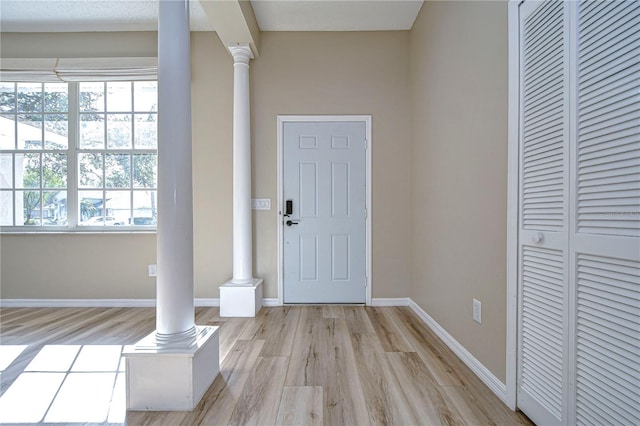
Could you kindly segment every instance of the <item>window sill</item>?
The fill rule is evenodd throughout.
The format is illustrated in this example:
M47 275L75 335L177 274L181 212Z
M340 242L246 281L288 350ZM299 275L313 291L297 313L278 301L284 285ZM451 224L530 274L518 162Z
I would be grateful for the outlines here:
M44 230L38 229L39 230L16 229L0 229L0 235L20 235L27 236L50 235L120 235L143 234L156 234L157 232L156 228L150 229L142 229L134 228L113 230L91 228L89 229L48 229Z

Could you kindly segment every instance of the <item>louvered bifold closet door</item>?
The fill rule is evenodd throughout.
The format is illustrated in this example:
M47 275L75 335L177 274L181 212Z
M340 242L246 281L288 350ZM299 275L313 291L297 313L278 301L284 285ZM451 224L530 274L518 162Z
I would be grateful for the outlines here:
M548 425L565 423L568 400L566 371L568 342L566 337L568 281L568 194L566 190L569 175L568 126L569 115L567 14L563 3L558 1L542 2L527 1L520 8L520 49L521 53L520 74L520 144L519 293L519 331L517 404L535 423Z
M576 282L574 364L572 373L575 385L575 418L569 418L571 423L590 425L640 425L640 1L588 1L577 3L577 115L575 129L577 141L571 152L571 168L576 187L572 202L572 231L570 246L572 279Z

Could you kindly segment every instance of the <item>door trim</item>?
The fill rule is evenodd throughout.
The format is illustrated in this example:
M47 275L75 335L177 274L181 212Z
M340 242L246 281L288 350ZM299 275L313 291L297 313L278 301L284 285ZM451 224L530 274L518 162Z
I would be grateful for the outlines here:
M277 259L278 303L281 307L284 303L283 299L284 271L284 246L283 242L284 234L282 225L283 187L284 183L283 174L284 162L283 153L283 127L286 122L365 122L367 147L365 152L366 184L366 207L367 211L366 222L366 240L365 244L366 256L366 297L365 302L367 306L371 306L372 294L371 240L371 219L372 215L371 200L372 119L371 115L277 115L277 122L277 229Z
M518 204L519 196L519 150L520 110L519 106L520 58L519 9L522 0L509 0L508 7L508 177L507 200L507 220L506 297L507 301L506 314L506 366L505 383L506 387L505 404L512 410L517 409L517 386L518 298L518 246L519 208Z

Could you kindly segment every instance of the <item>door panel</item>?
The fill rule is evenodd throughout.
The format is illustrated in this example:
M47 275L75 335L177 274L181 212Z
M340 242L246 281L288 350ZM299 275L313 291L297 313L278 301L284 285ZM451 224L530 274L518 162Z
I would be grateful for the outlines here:
M300 276L300 281L318 281L318 236L316 235L303 234L299 236L299 246L300 250L299 254Z
M331 235L331 252L332 256L331 261L331 270L332 272L331 277L333 281L345 281L349 280L350 252L350 235Z
M549 425L566 423L568 381L566 371L568 356L567 324L568 320L568 237L567 232L569 155L568 150L569 131L568 122L569 113L567 17L563 1L525 2L521 8L521 71L520 202L519 261L520 266L519 303L519 339L517 404L535 423Z
M520 103L520 122L519 339L517 404L531 419L540 424L640 424L640 239L640 43L640 2L611 1L543 2L525 1L520 7Z
M577 6L578 42L576 67L577 89L576 145L572 152L572 172L576 187L572 217L571 250L572 270L576 284L574 365L572 381L575 385L575 424L640 424L640 296L640 30L640 2L622 2L579 2Z
M289 217L284 217L284 303L364 303L366 298L366 124L362 122L285 122L283 130L284 138L283 160L284 200L292 200L293 210Z
M576 423L587 424L597 419L600 424L640 424L640 299L640 262L593 255L579 254L577 258L577 290L576 401Z
M538 411L547 411L556 419L562 419L563 383L563 356L565 352L564 345L564 279L566 267L562 251L535 247L524 247L522 258L522 297L521 316L522 328L520 394L520 404L525 393L529 398L522 408L529 409L533 406Z
M316 218L318 215L317 199L319 190L318 185L318 164L315 162L299 162L299 188L305 188L299 192L300 211L299 218Z

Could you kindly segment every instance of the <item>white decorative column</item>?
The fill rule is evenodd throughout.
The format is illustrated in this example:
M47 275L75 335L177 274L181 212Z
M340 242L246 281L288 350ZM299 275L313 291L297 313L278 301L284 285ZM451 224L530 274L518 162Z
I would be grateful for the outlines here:
M218 327L196 327L194 320L193 224L191 114L191 101L189 0L164 0L159 3L158 48L158 191L156 331L133 346L126 347L122 354L126 359L127 409L133 410L192 410L219 372L219 344Z
M249 63L253 56L251 49L248 45L236 45L228 47L234 59L234 86L233 133L233 276L231 280L220 287L220 316L254 317L262 306L262 279L253 278L252 261L252 222L251 199L251 143L250 120Z

